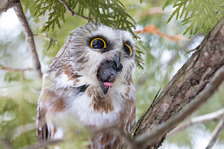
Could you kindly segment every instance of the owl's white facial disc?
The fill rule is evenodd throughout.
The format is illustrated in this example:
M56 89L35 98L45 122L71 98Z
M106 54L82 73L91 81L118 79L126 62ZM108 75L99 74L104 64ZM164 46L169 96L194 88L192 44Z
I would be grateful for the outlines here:
M114 83L119 80L124 83L127 82L130 77L133 68L135 64L135 48L134 41L131 34L127 31L115 29L98 23L90 23L92 24L87 24L77 29L68 41L69 43L66 48L64 52L60 52L60 58L66 58L66 62L68 60L73 69L79 73L78 75L85 77L87 83L96 87L100 86L104 94L108 93L109 88L113 87Z

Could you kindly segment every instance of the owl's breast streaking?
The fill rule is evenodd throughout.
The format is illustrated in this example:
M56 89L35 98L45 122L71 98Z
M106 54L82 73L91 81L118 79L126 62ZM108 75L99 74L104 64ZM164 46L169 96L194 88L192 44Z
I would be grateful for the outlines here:
M120 120L119 116L125 108L125 104L126 100L135 100L135 93L134 95L135 90L133 85L130 81L124 84L121 82L114 82L113 87L108 90L107 94L103 93L99 83L95 84L97 86L91 85L83 85L79 87L69 87L72 81L65 81L69 84L62 83L70 77L66 76L59 76L58 80L51 86L52 90L47 90L47 93L54 92L55 98L49 97L51 98L49 106L53 112L63 112L66 114L73 115L76 119L81 121L84 125L98 127L98 128L109 125L118 124ZM62 75L67 75L63 73ZM60 97L60 100L57 98ZM56 92L53 91L56 90Z
M112 125L122 128L128 134L135 121L135 112L136 107L135 98L135 91L131 76L133 68L135 64L135 53L134 42L129 32L115 29L102 25L103 24L91 23L93 24L88 24L76 30L59 52L50 66L47 72L44 76L42 89L38 104L37 123L37 132L39 142L45 141L49 139L53 139L58 137L60 132L64 130L56 127L53 122L54 116L61 115L66 115L79 121L89 128L99 128ZM116 148L121 145L123 141L111 134L97 133L99 134L95 134L91 144L91 148Z

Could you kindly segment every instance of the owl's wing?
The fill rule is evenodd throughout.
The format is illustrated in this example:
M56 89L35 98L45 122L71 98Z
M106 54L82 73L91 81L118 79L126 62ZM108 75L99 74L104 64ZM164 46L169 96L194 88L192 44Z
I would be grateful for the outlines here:
M46 118L48 111L49 113L49 108L47 108L46 104L49 103L52 98L54 98L55 95L51 93L48 89L49 88L50 88L51 83L49 79L45 74L43 77L43 80L41 93L38 100L37 110L36 125L36 132L39 144L40 143L42 143L48 140L51 136L53 132L52 133L52 129L49 129L48 123Z
M36 131L39 143L44 142L50 139L54 138L55 134L57 134L57 128L53 126L52 119L54 118L51 116L61 112L65 109L66 106L64 102L64 98L61 94L59 97L58 93L59 91L64 93L65 95L68 88L61 88L59 87L53 88L58 85L56 85L52 83L51 74L45 74L43 77L42 89L39 98L38 103L37 110L36 127L37 125ZM68 86L71 85L71 86L74 92L77 91L76 93L82 92L89 86L87 85L83 85L85 82L82 80L83 78L79 76L78 79L74 77L72 78L74 83L70 84L70 81L72 80L62 80L60 83L68 82L69 84L65 84ZM68 78L70 77L65 77Z
M46 121L45 116L46 112L47 111L43 109L41 105L38 104L37 111L36 128L37 126L36 132L38 140L39 143L47 141L49 137L49 134Z

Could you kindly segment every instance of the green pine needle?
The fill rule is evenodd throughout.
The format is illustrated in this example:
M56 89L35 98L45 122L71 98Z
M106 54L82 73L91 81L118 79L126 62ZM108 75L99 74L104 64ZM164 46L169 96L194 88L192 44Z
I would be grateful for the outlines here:
M190 35L191 36L199 32L206 34L207 34L207 32L211 30L218 21L218 20L224 16L224 11L223 6L224 8L224 2L221 0L171 0L166 0L162 8L164 9L171 4L173 4L173 8L175 8L175 9L168 19L167 22L168 23L170 22L172 18L176 15L176 20L181 19L182 24L184 25L188 25L187 29L185 30L183 34L189 33Z

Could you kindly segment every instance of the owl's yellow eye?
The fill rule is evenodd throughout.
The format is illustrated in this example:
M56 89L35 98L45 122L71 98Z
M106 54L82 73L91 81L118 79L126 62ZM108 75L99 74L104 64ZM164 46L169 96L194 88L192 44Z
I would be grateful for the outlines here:
M106 44L105 40L104 40L101 38L94 38L90 43L90 47L95 49L99 49L106 48Z
M131 56L132 54L132 49L130 45L126 44L124 44L124 50L127 54L127 55Z

